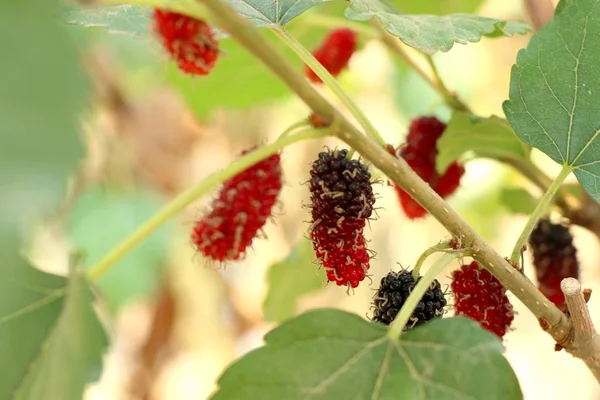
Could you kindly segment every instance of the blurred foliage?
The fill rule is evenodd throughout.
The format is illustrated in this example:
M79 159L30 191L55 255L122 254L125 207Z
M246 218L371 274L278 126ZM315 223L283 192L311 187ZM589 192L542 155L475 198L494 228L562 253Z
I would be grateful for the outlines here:
M526 190L522 188L512 188L504 187L501 192L501 200L504 207L513 213L530 215L535 209L539 201Z
M84 254L86 268L91 267L134 230L159 210L161 203L157 195L151 191L139 189L129 192L102 186L95 186L84 192L77 200L69 216L69 235L72 241ZM169 239L172 233L172 223L167 223L133 249L120 261L97 281L102 293L103 298L112 312L117 312L125 303L152 293L156 287L161 268L165 263L168 252Z
M274 322L280 322L294 315L297 302L302 295L315 291L324 287L325 277L324 270L317 271L317 267L311 263L316 257L311 241L303 238L285 259L272 265L269 269L268 276L268 293L263 308L266 320Z

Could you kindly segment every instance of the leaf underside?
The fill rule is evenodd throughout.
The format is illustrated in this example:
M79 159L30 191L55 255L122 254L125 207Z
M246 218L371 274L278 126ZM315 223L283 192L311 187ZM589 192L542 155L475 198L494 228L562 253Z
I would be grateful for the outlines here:
M366 21L376 17L387 31L401 40L406 44L416 48L428 54L432 54L439 51L446 52L450 50L455 43L466 44L470 42L477 42L483 37L512 36L516 34L524 34L532 30L528 25L520 22L505 21L468 14L453 14L445 16L425 15L411 15L401 14L379 0L351 0L350 5L346 10L346 17L351 20Z
M600 75L598 67L600 60L600 42L596 39L600 34L600 0L563 0L553 20L531 39L527 49L521 50L512 69L509 99L503 105L506 116L517 134L523 141L541 150L559 164L572 166L576 176L584 188L596 202L600 202L600 114Z
M482 399L522 399L522 394L516 377L503 355L500 341L470 320L460 317L445 319L432 322L403 335L399 343L392 342L386 336L387 328L382 325L368 322L355 315L336 310L318 310L304 314L277 327L266 336L266 346L251 352L228 368L218 381L219 388L212 400L229 400L254 398L269 399Z

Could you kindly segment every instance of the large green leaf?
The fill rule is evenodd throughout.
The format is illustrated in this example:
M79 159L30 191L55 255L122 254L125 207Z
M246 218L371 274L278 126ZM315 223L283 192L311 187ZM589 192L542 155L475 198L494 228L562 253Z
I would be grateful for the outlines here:
M56 0L0 1L0 51L5 55L0 63L0 184L2 191L0 214L0 249L3 255L2 269L6 269L19 262L19 235L30 231L30 225L51 208L64 194L66 179L75 166L82 150L78 135L78 113L86 104L85 91L87 84L80 65L80 58L68 35L54 18L59 8Z
M228 0L228 2L242 15L249 19L257 26L284 26L294 18L306 11L315 5L334 0L280 0L276 1L268 0Z
M600 62L600 42L596 39L600 34L600 0L563 0L554 19L532 38L527 48L520 51L511 73L510 96L503 106L507 117L518 136L527 143L541 150L558 163L573 166L575 174L584 188L596 201L600 202L600 117L598 106L600 102L600 76L596 67Z
M380 20L386 30L408 45L416 48L428 54L432 54L438 51L447 52L453 47L454 43L466 44L470 42L477 42L484 36L488 37L511 36L515 34L525 34L531 29L525 23L505 21L468 14L454 14L445 16L425 15L409 15L401 14L379 0L351 0L345 14L348 19L360 21L366 21L376 17Z
M457 399L506 400L521 399L522 395L518 381L508 362L502 355L502 346L499 340L472 321L462 317L437 320L404 334L398 344L387 339L385 326L368 322L355 315L337 310L318 310L304 314L277 327L266 336L266 346L251 352L229 367L218 381L219 389L212 400L259 399L413 399L450 400Z
M7 275L5 269L0 277L0 352L4 361L0 366L0 399L60 400L81 399L84 387L100 370L101 356L108 341L92 307L93 297L82 276L72 272L68 286L66 279L38 271L27 265L20 265Z
M162 203L153 192L139 190L131 193L113 191L98 186L90 189L78 198L69 217L69 234L72 241L85 255L85 263L88 268L101 259L106 253L157 211ZM169 224L160 228L138 246L132 249L123 259L100 278L97 283L101 290L102 296L111 311L116 312L124 303L151 293L155 289L159 274L168 253L168 249L171 225Z
M475 117L467 113L461 112L454 112L443 135L437 143L438 153L436 160L436 169L442 174L451 163L455 161L468 152L474 152L476 156L501 160L523 160L529 158L530 147L522 142L515 134L507 121L494 116L486 118Z
M311 242L307 240L302 240L285 259L272 265L269 270L268 275L268 280L269 290L263 308L266 320L280 322L294 315L296 304L301 296L308 293L323 288L324 276L323 272L317 273L317 267L311 263L315 258L315 254Z

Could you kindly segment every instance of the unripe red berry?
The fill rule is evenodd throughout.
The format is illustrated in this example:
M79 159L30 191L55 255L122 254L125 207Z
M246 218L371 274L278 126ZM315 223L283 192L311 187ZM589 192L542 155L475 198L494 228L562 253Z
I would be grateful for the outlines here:
M162 40L162 45L166 49L182 71L194 75L208 75L213 68L219 55L218 42L214 39L212 31L209 25L203 20L194 18L173 12L154 9L154 28Z
M210 212L198 221L192 232L192 239L197 248L204 256L216 261L238 260L244 255L247 248L251 245L259 230L264 226L271 214L282 186L282 174L279 154L274 154L268 158L248 168L225 182L218 196L212 203ZM242 155L250 151L246 150Z
M388 146L388 150L391 154L400 156L407 162L409 166L443 198L450 196L458 188L461 178L465 171L463 166L455 162L449 165L444 174L440 175L436 170L435 165L438 152L436 146L446 127L444 123L433 117L420 117L411 123L405 144L394 151L392 146ZM426 210L422 207L406 192L399 185L394 185L396 191L403 210L409 219L415 219L423 217L427 214Z
M325 37L321 46L313 50L313 55L328 72L334 77L340 74L347 66L351 57L356 49L356 34L353 30L346 28L332 30L327 37ZM305 73L309 80L315 83L322 83L321 79L316 75L309 66L305 66Z
M453 272L451 286L454 296L455 302L454 306L456 315L464 315L480 323L482 327L494 333L501 339L507 332L514 318L513 308L506 294L506 289L487 269L480 269L478 263L474 261L470 264L464 265L460 269Z

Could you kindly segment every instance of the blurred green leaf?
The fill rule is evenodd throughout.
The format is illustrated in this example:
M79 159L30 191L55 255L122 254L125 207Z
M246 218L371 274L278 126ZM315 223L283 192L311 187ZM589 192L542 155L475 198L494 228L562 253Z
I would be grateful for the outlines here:
M69 235L74 244L85 254L85 267L90 268L111 249L149 218L160 208L161 203L155 193L140 190L129 193L115 191L98 186L89 189L78 198L69 217ZM154 290L167 254L172 225L167 224L156 231L138 246L134 248L120 261L100 278L97 283L101 290L102 296L111 311L115 312L126 303L150 293Z
M266 335L266 345L247 354L228 368L218 380L219 389L212 400L261 399L450 399L512 400L523 399L519 383L507 360L502 355L503 347L499 340L470 319L459 317L436 320L403 334L398 344L386 338L387 329L384 325L368 322L355 315L337 310L316 310L304 314L282 324Z
M449 165L461 157L465 153L470 151L474 152L476 156L500 160L505 159L521 160L529 158L530 148L519 139L512 130L508 122L495 116L486 118L476 117L464 112L454 112L442 136L437 143L438 153L436 160L436 168L438 172L444 173Z
M63 15L63 20L69 24L80 25L86 27L102 27L109 33L126 34L138 37L143 37L151 35L151 24L152 8L148 7L124 4L120 5L102 5L82 6L78 4L66 6Z
M101 356L107 344L107 338L92 308L93 296L81 274L72 272L68 284L66 279L36 270L24 263L7 275L0 277L0 353L5 361L0 366L0 399L35 400L41 399L58 400L81 399L85 385L96 375L101 366Z
M323 288L324 276L321 270L318 274L317 269L311 262L316 258L311 242L307 240L302 240L285 259L272 265L269 270L268 275L268 284L269 290L263 306L263 308L266 320L274 322L280 322L294 315L299 298L303 295L314 291Z
M526 49L519 51L516 64L512 67L509 99L502 104L508 120L521 140L539 149L559 164L572 166L580 183L595 201L600 203L600 114L597 109L600 102L600 77L596 67L600 61L600 41L594 39L600 35L600 0L562 0L555 16L538 34L533 36Z
M454 14L446 16L424 15L411 15L401 14L386 4L378 0L351 0L350 5L346 10L345 14L348 19L359 21L367 21L375 17L379 19L387 31L401 40L408 45L416 48L428 54L432 54L438 51L447 52L453 47L454 43L466 44L470 42L478 42L483 36L488 37L512 36L516 34L524 34L532 30L529 26L520 22L505 21L468 14Z
M57 0L0 1L0 49L5 56L0 63L0 161L0 186L2 190L0 213L0 249L3 255L2 269L19 268L20 235L31 230L33 224L63 197L67 178L74 168L82 152L78 132L79 114L86 105L87 81L83 73L76 47L65 30L54 18L59 9Z
M563 184L562 187L563 188L569 193L578 199L581 200L583 199L584 191L583 187L578 183L566 183L568 184Z
M539 201L523 188L503 188L501 194L501 203L511 212L517 214L524 214L529 215L533 212Z

